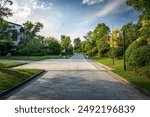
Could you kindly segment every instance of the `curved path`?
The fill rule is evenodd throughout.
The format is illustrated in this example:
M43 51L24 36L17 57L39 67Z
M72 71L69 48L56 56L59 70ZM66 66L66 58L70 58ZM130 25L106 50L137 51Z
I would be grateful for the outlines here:
M129 100L134 99L144 99L146 98L135 89L128 85L120 82L107 73L106 69L96 64L91 61L84 59L83 55L79 54L75 54L74 56L69 59L50 59L32 63L18 67L15 68L36 68L45 69L48 71L33 82L27 85L19 91L18 91L7 99L34 100L74 100L78 99L83 100L100 100L105 99L103 100L110 99L125 99Z

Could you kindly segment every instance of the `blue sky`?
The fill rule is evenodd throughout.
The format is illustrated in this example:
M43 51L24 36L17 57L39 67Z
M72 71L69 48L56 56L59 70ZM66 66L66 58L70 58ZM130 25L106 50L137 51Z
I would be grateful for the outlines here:
M40 33L41 35L46 36L51 36L55 37L59 39L61 35L65 34L66 35L71 36L72 39L79 37L83 40L83 37L88 31L93 30L95 26L99 23L103 22L107 24L111 29L118 28L127 23L132 21L133 22L137 22L138 18L138 13L132 8L126 5L126 0L13 0L14 4L9 7L13 10L14 16L7 19L10 21L21 24L27 21L28 20L33 22L37 22L38 21L43 23L44 24L44 28Z

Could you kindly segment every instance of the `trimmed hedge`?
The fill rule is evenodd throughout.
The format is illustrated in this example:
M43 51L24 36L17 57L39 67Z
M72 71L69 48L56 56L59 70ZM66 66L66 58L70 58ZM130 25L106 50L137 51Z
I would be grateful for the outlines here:
M127 63L128 68L137 68L146 66L150 64L150 44L148 44L148 40L143 38L140 38L138 39L131 44L126 51L126 55Z

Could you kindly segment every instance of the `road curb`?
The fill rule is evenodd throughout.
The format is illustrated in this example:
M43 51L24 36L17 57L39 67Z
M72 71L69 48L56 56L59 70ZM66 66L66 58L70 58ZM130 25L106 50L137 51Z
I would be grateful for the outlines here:
M45 72L45 70L42 70L42 71L28 78L22 82L4 91L0 93L0 98L5 95L18 88L24 84L35 78Z
M115 73L114 73L112 68L110 69L111 68L107 66L94 60L94 62L98 63L100 65L108 70L107 73L111 75L118 80L126 84L130 85L136 89L143 94L149 97L150 97L150 92L147 90L135 85L135 84L132 83L127 80L119 75ZM112 69L112 70L111 71L111 69Z
M107 66L94 60L93 61L106 69L110 71L113 71L114 69Z

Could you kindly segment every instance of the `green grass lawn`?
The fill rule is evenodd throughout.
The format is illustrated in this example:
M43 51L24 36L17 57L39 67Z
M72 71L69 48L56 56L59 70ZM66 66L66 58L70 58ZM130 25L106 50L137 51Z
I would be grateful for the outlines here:
M37 73L41 71L42 70L37 70L33 69L31 70L27 69L29 70L25 69L0 69L0 93L16 85L25 80L31 76L32 76Z
M13 67L13 66L25 64L26 63L16 62L0 62L0 67L2 68L3 67L4 68Z
M119 75L126 79L130 82L136 85L137 86L138 86L147 90L150 91L150 79L146 78L148 79L144 78L146 79L141 78L139 74L138 74L134 71L124 71L123 68L123 60L117 59L115 59L115 63L114 67L112 64L112 60L111 58L99 57L92 57L91 59L95 60L110 67L114 69L113 73L114 72Z
M29 60L40 61L38 60L51 59L63 59L63 56L55 55L49 55L47 56L29 56ZM9 56L11 57L7 56L0 56L0 59L5 60L28 60L28 56ZM69 58L73 55L67 55L66 58Z

